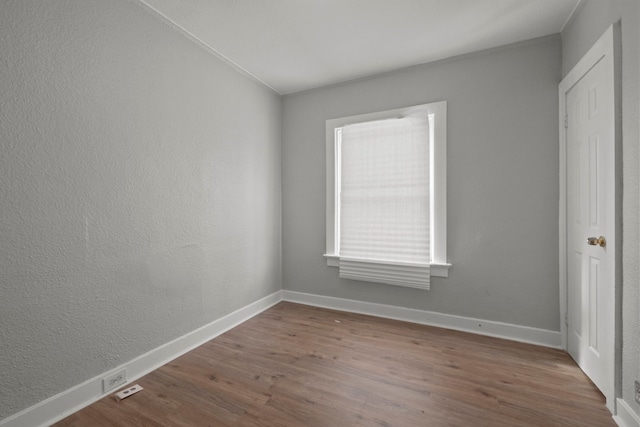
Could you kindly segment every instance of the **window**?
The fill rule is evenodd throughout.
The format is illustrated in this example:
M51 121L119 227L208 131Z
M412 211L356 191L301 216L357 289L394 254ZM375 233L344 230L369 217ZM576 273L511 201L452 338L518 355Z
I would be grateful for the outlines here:
M428 289L430 276L447 277L449 266L446 256L446 101L399 109L330 120L326 122L327 142L327 190L326 257L328 265L340 267L340 277Z

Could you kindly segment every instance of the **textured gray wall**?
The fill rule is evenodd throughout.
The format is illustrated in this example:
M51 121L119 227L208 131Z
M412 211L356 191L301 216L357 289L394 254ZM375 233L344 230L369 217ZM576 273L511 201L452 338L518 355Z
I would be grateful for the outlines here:
M336 86L285 96L283 103L283 286L289 290L466 316L559 331L558 251L558 113L557 88L561 75L560 39L556 36L450 60L415 67L402 71ZM453 265L448 278L433 278L430 291L338 279L338 268L327 266L323 257L325 246L325 123L327 119L396 108L441 100L448 100L448 256Z
M53 2L33 0L5 0L0 3L0 281L0 420L272 293L281 289L280 228L280 196L281 98L227 66L139 6L124 0L61 0Z
M622 333L623 337L622 362L622 398L640 416L640 406L634 401L634 380L640 378L640 323L638 315L640 306L639 293L640 273L639 250L638 241L640 236L638 226L640 220L639 189L639 107L640 89L639 85L640 15L640 5L636 0L618 1L609 2L595 1L587 1L574 20L562 33L563 49L563 74L567 74L571 69L613 22L621 21L622 43L622 163L623 173L622 182L623 196L622 221L623 225L622 272Z

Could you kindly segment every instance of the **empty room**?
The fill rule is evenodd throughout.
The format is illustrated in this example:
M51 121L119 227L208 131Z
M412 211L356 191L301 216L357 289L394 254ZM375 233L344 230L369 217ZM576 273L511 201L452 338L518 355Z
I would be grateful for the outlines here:
M629 0L0 0L0 427L93 426L640 426L640 1Z

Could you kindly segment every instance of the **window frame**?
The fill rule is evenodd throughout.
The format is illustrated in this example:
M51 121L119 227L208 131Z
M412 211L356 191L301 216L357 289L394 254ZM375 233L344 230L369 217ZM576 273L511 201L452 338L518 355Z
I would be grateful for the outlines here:
M446 171L447 101L440 101L415 106L326 120L326 251L324 255L329 266L339 266L340 255L338 250L339 242L339 191L340 177L338 168L340 164L340 151L335 148L340 143L337 137L340 128L348 124L399 117L412 113L420 113L425 114L433 118L430 122L430 191L431 227L430 252L431 256L430 267L430 276L443 277L448 277L448 271L451 266L447 261Z

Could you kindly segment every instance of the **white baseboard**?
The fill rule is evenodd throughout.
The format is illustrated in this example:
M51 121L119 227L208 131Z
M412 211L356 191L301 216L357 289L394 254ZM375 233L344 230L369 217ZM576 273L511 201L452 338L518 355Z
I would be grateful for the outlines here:
M401 307L316 295L283 290L283 300L298 303L320 307L405 321L483 335L501 338L555 348L562 348L560 332L479 319Z
M619 427L640 427L640 418L631 408L627 403L627 402L619 398L616 401L616 410L617 414L613 416L613 418Z
M126 367L127 373L127 384L131 383L150 372L227 331L276 304L282 300L282 290L274 293L172 341L134 359L120 366L84 382L7 418L0 422L0 427L47 426L60 420L83 408L109 394L114 393L117 389L106 393L102 393L102 378Z

